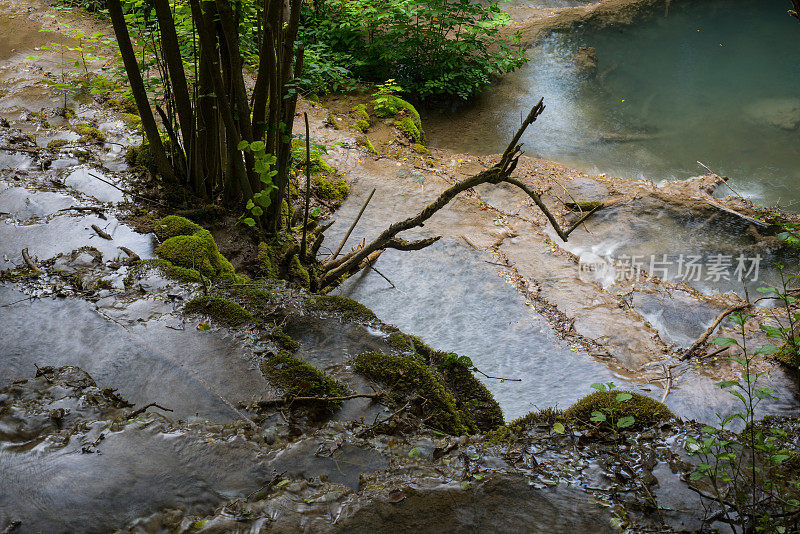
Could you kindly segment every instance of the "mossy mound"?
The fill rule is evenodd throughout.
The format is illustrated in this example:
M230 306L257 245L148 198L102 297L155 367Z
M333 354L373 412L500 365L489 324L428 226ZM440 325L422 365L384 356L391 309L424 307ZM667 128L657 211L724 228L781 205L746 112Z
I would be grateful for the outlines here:
M97 128L87 124L78 124L70 127L73 131L81 136L78 140L79 143L102 143L106 141L106 137L104 133Z
M421 121L420 115L413 105L401 98L394 95L386 95L370 102L374 107L375 115L382 118L393 117L397 119L394 124L405 136L416 144L424 145L425 141L425 136Z
M773 356L775 360L776 360L781 364L792 370L797 370L797 363L795 351L789 343L785 342Z
M564 420L577 426L594 426L591 421L592 413L598 411L608 416L608 412L613 409L617 418L634 416L634 424L629 429L640 429L655 425L676 416L663 404L649 397L636 393L619 390L613 390L609 392L598 391L581 399L563 412ZM631 399L620 403L615 399L619 393L627 393L631 395Z
M192 235L200 231L204 230L202 227L182 216L170 215L158 220L154 225L154 232L160 240L164 241L173 237L185 235Z
M460 408L469 412L478 429L483 432L493 430L504 425L504 418L501 408L491 393L481 381L475 377L468 367L460 363L453 363L446 366L441 372L446 384L454 394Z
M367 121L362 119L358 119L354 124L354 127L360 131L365 134L369 131L370 125L371 124Z
M270 339L278 345L278 346L286 351L293 352L299 348L299 342L294 339L283 331L283 330L280 326L276 326L270 334Z
M267 358L262 362L261 367L263 374L273 383L284 390L287 398L292 399L299 397L340 397L349 394L349 388L344 384L330 377L322 371L308 363L291 356L287 351L283 351L278 354ZM331 401L324 405L323 412L331 411L341 405L341 401Z
M377 316L368 308L362 304L349 298L338 295L319 295L307 299L305 303L307 308L311 310L316 310L336 313L341 315L344 319L348 320L369 322L377 320Z
M301 263L297 254L294 254L291 259L289 264L288 275L289 281L294 283L302 287L308 288L310 284L310 275L307 269Z
M276 256L272 246L263 241L259 243L257 248L256 263L255 270L257 275L267 278L276 279L279 277L278 269L276 263Z
M185 268L177 266L166 260L160 259L147 259L136 263L135 265L131 267L124 281L126 287L132 285L133 281L144 277L148 270L154 270L163 276L171 279L189 283L202 283L202 276L197 270Z
M55 139L50 141L47 145L47 149L53 152L57 151L62 147L70 143L65 139Z
M358 104L351 109L351 112L356 119L361 121L365 121L369 126L370 120L370 116L366 108L366 104Z
M292 144L294 165L301 173L305 173L307 160L306 147L306 143L299 139L293 139ZM313 144L310 153L311 173L316 174L321 173L336 174L336 170L329 164L323 160L318 150L314 149Z
M333 201L338 205L345 199L349 192L349 186L339 177L333 174L330 178L325 178L319 175L312 176L312 184L314 193L319 199Z
M413 141L415 145L424 143L425 140L423 131L420 125L415 122L411 117L405 117L394 122L394 126L398 128L409 140Z
M420 154L426 155L430 154L430 152L428 148L423 145L419 143L413 143L411 149Z
M456 358L451 358L447 353L433 349L422 341L419 337L406 334L398 331L390 334L387 339L387 344L401 351L414 353L418 360L434 367L442 378L446 387L451 391L456 400L459 410L468 412L478 429L485 432L498 428L504 424L504 420L501 408L491 393L481 381L473 373L470 367Z
M426 423L439 430L455 435L475 432L477 427L469 415L458 409L454 396L428 366L411 356L389 355L377 352L371 352L357 355L353 361L355 371L372 380L386 384L392 391L405 397L423 399L422 407L426 412Z
M218 323L227 326L239 326L253 320L253 316L238 304L230 300L217 297L202 296L194 299L188 302L184 309L185 313L195 313L207 315L213 320Z
M141 169L149 171L153 174L155 174L157 170L155 160L150 152L148 144L145 143L139 146L131 146L126 149L125 157L125 161L128 166L134 169Z
M210 232L185 218L177 216L168 216L156 222L154 226L154 231L163 241L156 249L156 254L161 258L168 261L177 266L196 270L206 276L214 278L226 275L234 275L234 270L230 262L221 255Z

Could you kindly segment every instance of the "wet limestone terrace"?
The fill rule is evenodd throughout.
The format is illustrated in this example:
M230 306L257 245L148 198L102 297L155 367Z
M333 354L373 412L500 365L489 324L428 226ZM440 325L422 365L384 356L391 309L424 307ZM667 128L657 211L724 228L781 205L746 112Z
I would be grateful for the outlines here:
M744 288L729 280L685 280L672 268L619 279L630 268L624 257L740 255L763 256L761 282L777 280L771 260L792 261L774 226L759 220L750 201L728 196L720 176L708 175L661 183L588 173L541 159L523 157L515 176L542 193L546 204L564 220L576 220L566 201L603 202L607 205L562 243L527 196L508 185L482 186L466 193L405 238L444 236L434 245L418 252L385 251L370 270L362 270L327 296L315 296L285 281L221 277L214 283L163 260L172 226L159 206L130 194L141 180L125 161L125 147L142 142L130 119L92 96L69 97L76 115L66 120L41 80L43 70L57 69L58 57L39 48L62 38L54 21L40 2L0 2L0 293L0 532L478 532L612 532L621 524L635 531L690 531L703 527L704 508L685 482L697 459L686 451L686 437L737 406L715 383L739 372L724 356L681 360L683 353L727 307L743 303ZM333 214L320 255L327 255L340 241L373 188L375 193L345 247L376 237L390 222L416 213L452 184L493 165L498 156L457 147L418 150L387 120L370 117L373 153L353 125L359 95L334 95L319 103L302 101L298 110L309 112L313 139L330 147L325 158L349 184L349 196ZM622 447L607 433L580 426L579 404L564 421L570 432L557 433L545 407L565 409L592 392L591 383L612 381L650 408ZM765 354L754 363L778 398L760 406L759 415L797 415L796 376ZM210 231L211 241L242 275L247 268L234 224L196 211L182 213ZM280 400L299 384L307 390L363 395L331 405L287 406ZM581 2L553 1L518 5L519 13L534 16L584 8ZM442 365L448 351L469 357L481 373ZM564 120L564 104L554 99L541 120ZM764 344L767 337L755 327L746 333L749 343ZM544 135L553 123L536 124L529 134ZM773 310L761 306L754 311L768 321ZM193 236L204 230L181 218ZM78 19L73 24L103 25L99 21ZM446 128L432 120L436 137ZM724 323L718 335L733 335Z

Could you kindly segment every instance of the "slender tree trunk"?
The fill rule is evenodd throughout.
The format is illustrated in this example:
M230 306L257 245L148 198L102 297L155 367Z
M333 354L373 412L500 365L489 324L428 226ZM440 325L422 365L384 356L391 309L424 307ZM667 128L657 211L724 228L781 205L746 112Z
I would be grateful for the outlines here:
M187 159L190 163L187 169L187 177L190 181L194 173L191 149L193 144L194 134L194 119L192 109L192 105L181 54L172 14L168 0L153 0L161 34L163 55L169 75L175 106L180 124L180 130Z
M142 121L142 126L149 144L149 150L155 161L158 172L166 181L175 183L178 181L175 173L167 158L153 114L135 54L127 28L120 0L108 0L109 15L111 19L122 58L128 77L134 99Z

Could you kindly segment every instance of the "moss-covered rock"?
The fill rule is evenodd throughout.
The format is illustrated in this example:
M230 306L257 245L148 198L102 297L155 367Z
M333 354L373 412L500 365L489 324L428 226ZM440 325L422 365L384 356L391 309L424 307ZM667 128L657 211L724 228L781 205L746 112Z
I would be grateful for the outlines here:
M413 345L409 341L406 335L399 331L397 332L393 332L387 337L386 341L390 346L403 351L413 351L414 349Z
M339 177L335 175L325 178L319 175L312 176L312 185L314 193L317 197L323 200L329 200L339 204L346 198L349 192L349 186Z
M106 137L104 133L96 127L86 124L80 124L76 125L72 125L70 128L81 136L78 140L79 143L103 143L106 141Z
M613 410L617 419L628 416L634 416L634 423L631 429L639 429L654 425L675 417L673 413L663 404L649 397L637 393L619 390L598 391L583 398L563 412L564 420L577 426L595 426L590 420L593 412L601 412L610 418L609 411ZM633 396L630 400L619 402L615 399L621 393L627 393Z
M271 245L270 245L263 241L258 244L256 259L256 265L255 269L257 275L266 278L277 279L279 276L278 268L276 262L276 255Z
M372 154L378 155L378 152L367 135L360 135L356 140L356 144L365 148Z
M227 326L239 326L253 320L253 316L238 304L230 300L217 297L203 296L194 299L188 302L184 308L185 313L195 313L207 315L213 320L218 323Z
M275 326L270 335L270 339L274 342L281 348L286 351L293 352L299 348L299 343L290 336L284 332L280 326Z
M359 104L355 106L351 109L352 115L358 120L363 120L369 124L371 119L365 104Z
M430 154L430 152L428 148L423 145L419 143L414 143L411 147L414 151L420 154L426 155Z
M370 125L371 124L367 121L362 119L358 119L354 124L354 127L360 131L365 134L369 131Z
M65 139L52 139L47 145L47 149L53 152L58 151L62 147L68 144L68 141Z
M166 277L175 280L188 283L202 283L202 275L196 270L177 266L166 260L160 259L147 259L138 262L130 268L128 273L124 281L125 286L128 287L136 280L144 277L148 271L153 270Z
M308 271L301 263L297 254L292 256L289 264L288 275L290 281L302 287L308 288L310 284L310 276Z
M427 413L427 424L442 431L455 435L470 433L476 430L475 424L468 415L458 409L454 396L428 366L409 356L389 355L377 352L371 352L357 355L353 360L354 370L373 381L384 383L390 390L407 398L424 398L423 408Z
M420 125L415 122L411 117L405 117L394 122L394 126L398 128L408 139L414 142L414 144L420 144L424 142L424 134Z
M161 258L168 261L177 266L195 270L206 276L214 278L226 275L235 275L234 270L230 262L221 255L210 232L185 218L176 216L168 216L156 222L154 226L154 231L163 241L156 249L156 254Z
M787 342L785 342L773 356L778 362L790 369L797 370L797 360L794 348Z
M154 232L162 242L170 238L183 235L192 235L204 229L202 227L184 217L171 215L158 220L154 225Z
M329 164L323 160L318 150L315 150L312 145L310 152L311 173L316 174L321 173L336 174L336 170ZM299 139L294 139L292 142L294 165L300 172L304 173L306 168L306 143Z
M131 146L126 149L125 157L125 161L128 166L135 169L141 169L149 171L154 174L156 173L157 169L154 159L149 149L149 145L145 143L139 146Z
M350 390L347 386L306 362L291 356L287 351L283 351L278 354L267 358L262 362L261 367L263 374L274 384L284 390L287 398L292 399L299 397L340 397L348 394ZM341 401L333 401L323 404L316 404L317 407L322 407L322 412L329 412L341 405Z
M446 384L453 393L460 409L469 412L477 427L481 431L490 431L504 425L503 413L499 405L491 393L481 381L477 378L467 366L458 362L446 365L441 372Z
M421 119L419 114L415 107L407 101L395 95L385 95L371 102L374 107L375 115L382 118L389 117L393 117L399 114L408 114L416 123L421 125Z
M347 320L362 321L368 322L377 320L376 315L368 308L362 304L349 298L338 295L317 295L306 300L305 304L308 309L337 313Z

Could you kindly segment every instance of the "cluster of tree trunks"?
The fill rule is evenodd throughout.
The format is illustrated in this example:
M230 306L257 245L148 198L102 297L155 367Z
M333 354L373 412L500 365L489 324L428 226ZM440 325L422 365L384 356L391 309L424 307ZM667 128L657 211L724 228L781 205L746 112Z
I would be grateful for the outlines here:
M129 34L120 0L108 0L109 12L134 99L141 118L150 153L162 178L168 181L182 184L203 197L220 194L228 201L247 200L263 188L252 154L238 150L239 142L265 141L267 153L275 155L277 175L272 179L277 188L272 194L272 202L259 222L261 227L269 232L277 232L281 227L281 206L287 188L291 151L291 136L297 96L289 90L292 81L301 72L303 52L295 43L300 18L301 0L265 0L259 12L259 62L254 89L248 92L239 39L239 20L233 4L225 0L189 0L195 37L193 58L187 59L182 53L169 0L153 0L159 32L157 62L164 84L166 112L159 106L152 106ZM162 141L153 108L159 115L170 142L167 148ZM189 60L195 65L194 81L190 84L184 65Z

